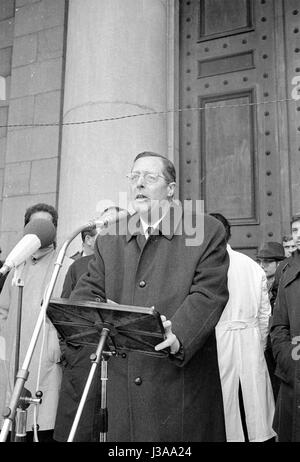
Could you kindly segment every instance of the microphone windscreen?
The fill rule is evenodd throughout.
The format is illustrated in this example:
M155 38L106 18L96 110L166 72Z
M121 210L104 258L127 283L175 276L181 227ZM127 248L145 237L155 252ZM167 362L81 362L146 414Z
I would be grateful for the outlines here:
M37 218L30 221L24 228L24 236L28 234L35 234L39 239L41 243L41 248L47 247L54 242L56 234L56 230L54 225L50 220Z

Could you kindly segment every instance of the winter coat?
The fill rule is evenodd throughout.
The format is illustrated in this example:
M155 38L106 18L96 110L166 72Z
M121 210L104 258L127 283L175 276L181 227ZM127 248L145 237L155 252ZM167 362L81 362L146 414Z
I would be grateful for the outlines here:
M279 283L279 287L274 309L271 331L271 337L273 352L276 363L276 368L275 373L280 378L281 382L279 393L276 403L276 407L273 427L278 434L278 438L280 442L287 442L291 441L296 442L300 442L300 364L299 360L300 322L300 311L299 307L300 299L300 251L296 250L288 260Z
M227 442L234 442L244 441L244 437L240 413L238 392L240 381L243 399L248 437L250 442L260 442L271 438L276 435L272 428L275 407L272 389L266 362L264 356L264 352L268 331L268 325L271 309L268 294L266 277L262 268L248 256L233 250L228 244L227 249L229 254L230 262L228 273L228 281L229 299L216 328L216 333L218 357L223 396Z
M97 238L95 248L95 258L89 264L89 271L82 276L71 296L75 299L102 301L109 299L121 304L152 307L172 321L172 328L183 347L183 354L178 357L172 355L161 357L147 355L134 351L129 351L125 354L110 358L108 362L108 441L225 441L224 416L214 330L228 298L227 283L228 257L223 226L212 217L208 216L203 217L204 234L199 245L187 245L186 234L180 232L182 221L173 225L173 207L161 223L159 235L151 235L145 243L141 245L139 231L129 231L124 235L104 235ZM171 227L164 227L171 215Z

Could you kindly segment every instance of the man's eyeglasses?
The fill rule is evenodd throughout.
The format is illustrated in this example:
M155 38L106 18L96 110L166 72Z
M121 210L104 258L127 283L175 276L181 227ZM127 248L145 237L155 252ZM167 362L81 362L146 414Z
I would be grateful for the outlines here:
M137 183L140 177L142 176L147 184L153 184L157 182L159 178L163 178L166 182L167 181L165 177L161 175L156 173L142 172L131 172L130 174L126 175L130 182L133 184Z

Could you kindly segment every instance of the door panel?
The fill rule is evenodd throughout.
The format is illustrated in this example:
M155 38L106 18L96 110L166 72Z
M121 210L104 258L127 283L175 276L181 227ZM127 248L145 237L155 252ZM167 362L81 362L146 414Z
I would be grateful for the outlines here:
M232 225L232 246L254 257L260 242L281 239L280 183L282 176L278 146L278 99L277 90L280 86L276 69L279 58L276 54L275 25L276 16L273 2L237 0L186 0L180 2L180 103L181 107L180 128L180 157L179 162L180 199L203 199L206 212L219 212L225 215Z
M203 109L201 120L202 145L201 154L203 176L206 175L206 181L202 182L202 192L201 196L206 198L207 210L222 210L224 215L229 217L233 220L244 220L257 222L257 210L255 202L255 163L253 146L254 139L252 106L248 106L252 99L252 92L245 93L231 94L222 99L213 97L200 99L200 105ZM215 136L215 127L219 127L218 136Z
M206 40L220 36L225 36L231 33L238 33L252 28L252 5L250 0L240 0L236 1L228 0L200 0L199 17L199 39Z

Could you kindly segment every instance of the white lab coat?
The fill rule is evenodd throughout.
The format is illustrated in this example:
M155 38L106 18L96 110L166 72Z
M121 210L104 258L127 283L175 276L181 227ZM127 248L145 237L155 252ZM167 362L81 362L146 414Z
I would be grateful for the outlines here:
M239 381L241 384L249 441L254 442L266 441L276 435L272 428L272 424L274 412L274 398L264 353L268 332L268 325L271 309L268 296L266 276L261 267L249 257L241 253L234 251L228 244L227 248L230 259L228 274L228 281L229 299L216 328L216 335L219 366L223 397L226 433L227 441L232 442L244 441L244 437L240 415L238 393Z

